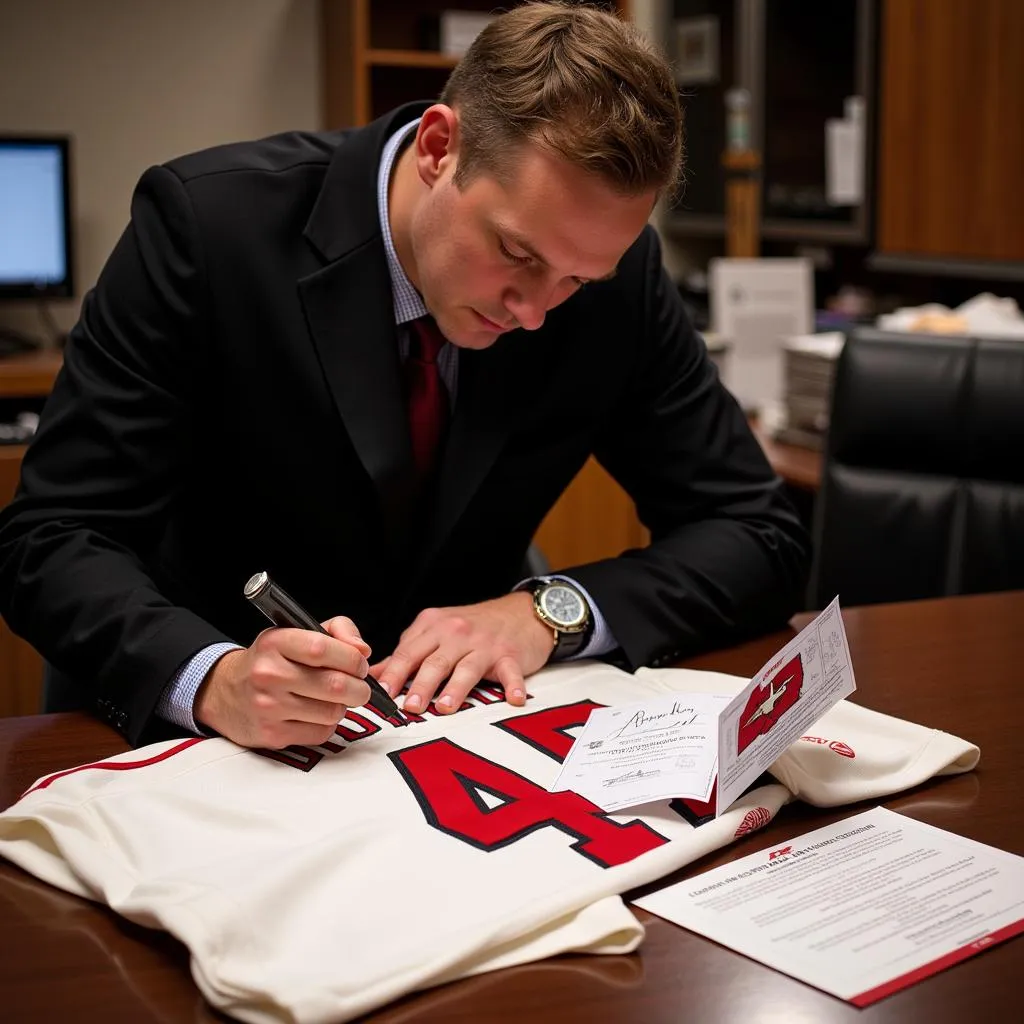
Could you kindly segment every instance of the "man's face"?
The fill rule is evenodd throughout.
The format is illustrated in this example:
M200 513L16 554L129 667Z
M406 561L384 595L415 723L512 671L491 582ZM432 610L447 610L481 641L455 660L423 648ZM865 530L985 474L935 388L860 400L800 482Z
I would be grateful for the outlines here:
M409 219L409 241L415 267L410 275L446 338L462 348L482 349L491 346L503 332L520 327L533 331L543 324L547 311L565 301L586 282L611 276L619 260L647 223L656 196L653 192L634 197L621 197L599 180L536 145L524 144L515 155L510 154L501 178L483 169L461 188L453 180L458 157L449 150L436 164L436 176L427 179Z

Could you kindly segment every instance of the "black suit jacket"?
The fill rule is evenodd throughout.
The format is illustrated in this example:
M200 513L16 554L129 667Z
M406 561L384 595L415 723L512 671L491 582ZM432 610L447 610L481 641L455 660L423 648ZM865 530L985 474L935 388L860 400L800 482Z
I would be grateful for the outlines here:
M592 452L633 497L654 539L649 548L568 570L589 590L618 640L626 666L657 663L781 623L798 606L808 558L804 534L737 405L723 388L663 269L656 235L645 229L610 281L592 284L550 314L541 330L512 332L486 351L460 351L457 401L436 490L426 501L414 501L411 456L400 389L396 327L375 193L380 152L390 134L424 109L412 104L359 131L287 134L191 155L145 172L134 195L131 221L84 305L67 347L64 365L26 458L19 495L0 517L0 611L55 667L81 680L94 707L136 743L145 740L160 693L187 658L217 640L249 644L266 623L240 596L245 580L264 569L320 618L347 613L380 657L388 653L400 632L423 607L476 602L506 592L518 579L526 547L546 512Z

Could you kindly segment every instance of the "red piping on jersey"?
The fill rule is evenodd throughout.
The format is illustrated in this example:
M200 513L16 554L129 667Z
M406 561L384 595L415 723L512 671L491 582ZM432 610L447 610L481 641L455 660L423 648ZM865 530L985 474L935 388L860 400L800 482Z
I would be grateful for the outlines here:
M90 769L94 769L118 771L145 767L163 761L195 744L203 741L206 737L196 737L183 741L172 748L161 753L142 760L134 761L110 762L102 761L86 764L52 774L25 791L19 799L22 799L34 791L44 789L57 780L65 776L78 772Z

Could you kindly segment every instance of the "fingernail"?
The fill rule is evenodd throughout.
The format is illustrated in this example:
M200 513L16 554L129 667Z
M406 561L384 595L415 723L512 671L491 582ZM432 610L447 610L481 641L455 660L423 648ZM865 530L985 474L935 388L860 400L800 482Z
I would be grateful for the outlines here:
M454 702L450 695L445 694L438 699L436 703L439 707L450 708L453 706Z
M519 701L524 699L525 695L524 691L521 689L515 689L511 691L510 698L513 701Z
M417 714L421 709L421 700L419 696L415 695L409 695L404 702L403 709Z
M369 665L366 659L361 659L359 667L359 672L357 673L360 677L364 677L369 671Z

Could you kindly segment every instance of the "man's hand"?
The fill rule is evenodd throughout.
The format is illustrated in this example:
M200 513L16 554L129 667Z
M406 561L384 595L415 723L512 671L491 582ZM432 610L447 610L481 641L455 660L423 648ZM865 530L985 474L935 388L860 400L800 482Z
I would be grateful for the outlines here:
M502 684L508 703L521 706L526 699L524 679L546 665L554 645L554 634L534 615L530 593L516 592L491 601L467 606L423 610L403 633L393 654L372 668L373 673L393 697L400 693L408 680L412 680L403 709L414 714L423 710L443 682L448 681L434 703L437 710L447 713L457 710L468 693L484 677Z
M294 628L269 628L260 634L249 649L229 652L215 664L200 687L194 705L194 719L244 747L281 748L293 744L318 745L330 737L349 706L361 706L369 700L370 690L363 678L367 674L370 650L349 618L336 617L322 624L330 635Z

